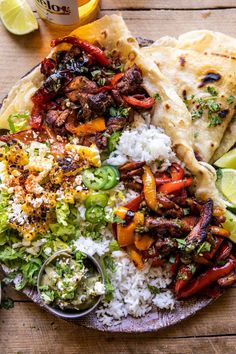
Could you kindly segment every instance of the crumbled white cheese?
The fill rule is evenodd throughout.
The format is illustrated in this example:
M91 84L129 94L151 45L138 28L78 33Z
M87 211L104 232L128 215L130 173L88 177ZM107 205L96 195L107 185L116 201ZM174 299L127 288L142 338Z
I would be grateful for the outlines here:
M9 201L8 214L7 212L8 219L11 223L15 223L14 222L18 225L22 225L27 221L27 217L26 213L22 210L22 205L20 204L18 204L13 201Z
M105 294L105 288L104 284L100 282L96 282L94 286L94 291L97 295L101 295Z

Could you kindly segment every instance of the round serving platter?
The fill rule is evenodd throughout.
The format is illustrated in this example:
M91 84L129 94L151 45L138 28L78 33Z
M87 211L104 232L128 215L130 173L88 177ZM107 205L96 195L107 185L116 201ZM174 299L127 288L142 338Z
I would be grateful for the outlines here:
M108 326L104 325L97 317L95 311L87 316L79 319L71 320L66 320L76 324L90 328L96 329L105 332L113 332L136 333L149 332L158 330L175 324L197 313L197 312L213 302L222 295L223 291L217 294L214 298L205 297L201 296L195 297L189 300L181 301L177 301L174 310L162 310L154 308L147 314L143 317L137 318L130 316L122 319L119 324ZM42 302L36 289L32 287L27 287L20 291L42 308L47 310L43 302ZM136 37L141 47L148 46L154 41L140 37ZM7 275L10 271L6 266L2 265L2 269ZM24 75L24 77L31 73L38 65L37 65ZM15 278L14 283L18 283L19 279Z

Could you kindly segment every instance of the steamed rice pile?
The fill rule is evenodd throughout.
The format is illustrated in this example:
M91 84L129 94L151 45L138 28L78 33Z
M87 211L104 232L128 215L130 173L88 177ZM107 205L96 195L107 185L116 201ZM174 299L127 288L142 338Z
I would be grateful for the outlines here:
M114 165L121 165L125 163L129 160L136 161L145 161L149 164L155 161L157 161L161 164L166 168L176 159L175 155L171 148L171 139L164 133L162 129L151 126L153 125L148 126L142 123L137 127L123 132L117 145L116 150L111 153L107 163Z

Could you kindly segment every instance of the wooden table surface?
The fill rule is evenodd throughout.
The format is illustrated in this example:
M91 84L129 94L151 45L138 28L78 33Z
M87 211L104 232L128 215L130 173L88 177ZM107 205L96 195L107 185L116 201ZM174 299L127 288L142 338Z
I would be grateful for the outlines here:
M18 294L10 288L4 289L5 296L11 297L14 301L14 308L9 310L0 309L0 354L14 353L65 354L84 353L88 354L105 353L160 353L203 354L220 353L231 354L236 353L236 287L230 289L214 304L203 310L192 318L184 321L182 323L155 333L137 334L139 335L102 333L77 326L56 318L40 309L25 297ZM236 0L102 0L101 15L110 14L121 11L126 22L133 34L153 39L166 35L178 35L184 32L196 29L209 29L223 32L236 37ZM49 26L39 19L40 30L26 36L18 37L10 34L0 25L0 68L0 101L14 83L42 59L47 53L49 49L49 39L65 33L61 31L55 26Z

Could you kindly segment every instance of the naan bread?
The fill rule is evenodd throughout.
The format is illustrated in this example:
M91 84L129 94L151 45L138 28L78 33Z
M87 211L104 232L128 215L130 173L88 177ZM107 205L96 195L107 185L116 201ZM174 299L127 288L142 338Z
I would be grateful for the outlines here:
M210 51L216 54L225 56L229 58L236 63L236 38L232 37L219 32L214 32L202 30L185 33L178 38L179 47L184 49L189 48L202 52L206 51ZM211 159L211 162L215 162L219 158L228 151L229 151L231 147L235 145L236 141L236 117L234 117L228 127L218 148Z
M232 96L236 98L236 59L229 55L214 51L215 46L219 45L217 37L215 33L207 31L200 31L201 35L197 32L192 32L182 36L177 40L175 38L167 37L162 38L154 43L151 47L143 48L142 51L146 56L154 60L159 69L169 80L174 86L178 94L185 102L192 116L192 138L194 150L202 160L209 162L219 146L224 134L234 115L235 111L235 105L232 101ZM209 46L212 42L212 48Z
M192 145L191 118L187 109L173 87L160 71L152 60L147 58L145 54L140 51L139 46L136 40L131 34L120 16L114 15L110 16L106 16L95 22L75 30L72 34L88 41L92 43L100 45L106 52L118 56L125 64L128 67L136 63L142 71L145 88L151 96L159 93L161 99L155 106L152 118L152 123L164 129L167 134L171 137L174 148L180 160L184 162L189 170L197 177L196 194L200 197L205 199L209 197L213 198L217 204L221 203L218 193L215 187L215 176L214 171L210 166L199 163L195 158ZM14 99L12 104L9 98L0 112L0 127L6 127L6 109L9 112L15 110ZM25 85L27 77L18 83L18 90L13 89L15 95L25 101L23 96L26 94L29 100L28 91ZM41 79L41 75L38 67L29 77L29 81L33 81L33 86L31 93L38 88ZM29 108L29 103L23 103L20 109ZM60 50L63 44L53 50ZM54 55L52 50L50 55ZM12 91L9 96L12 97Z

